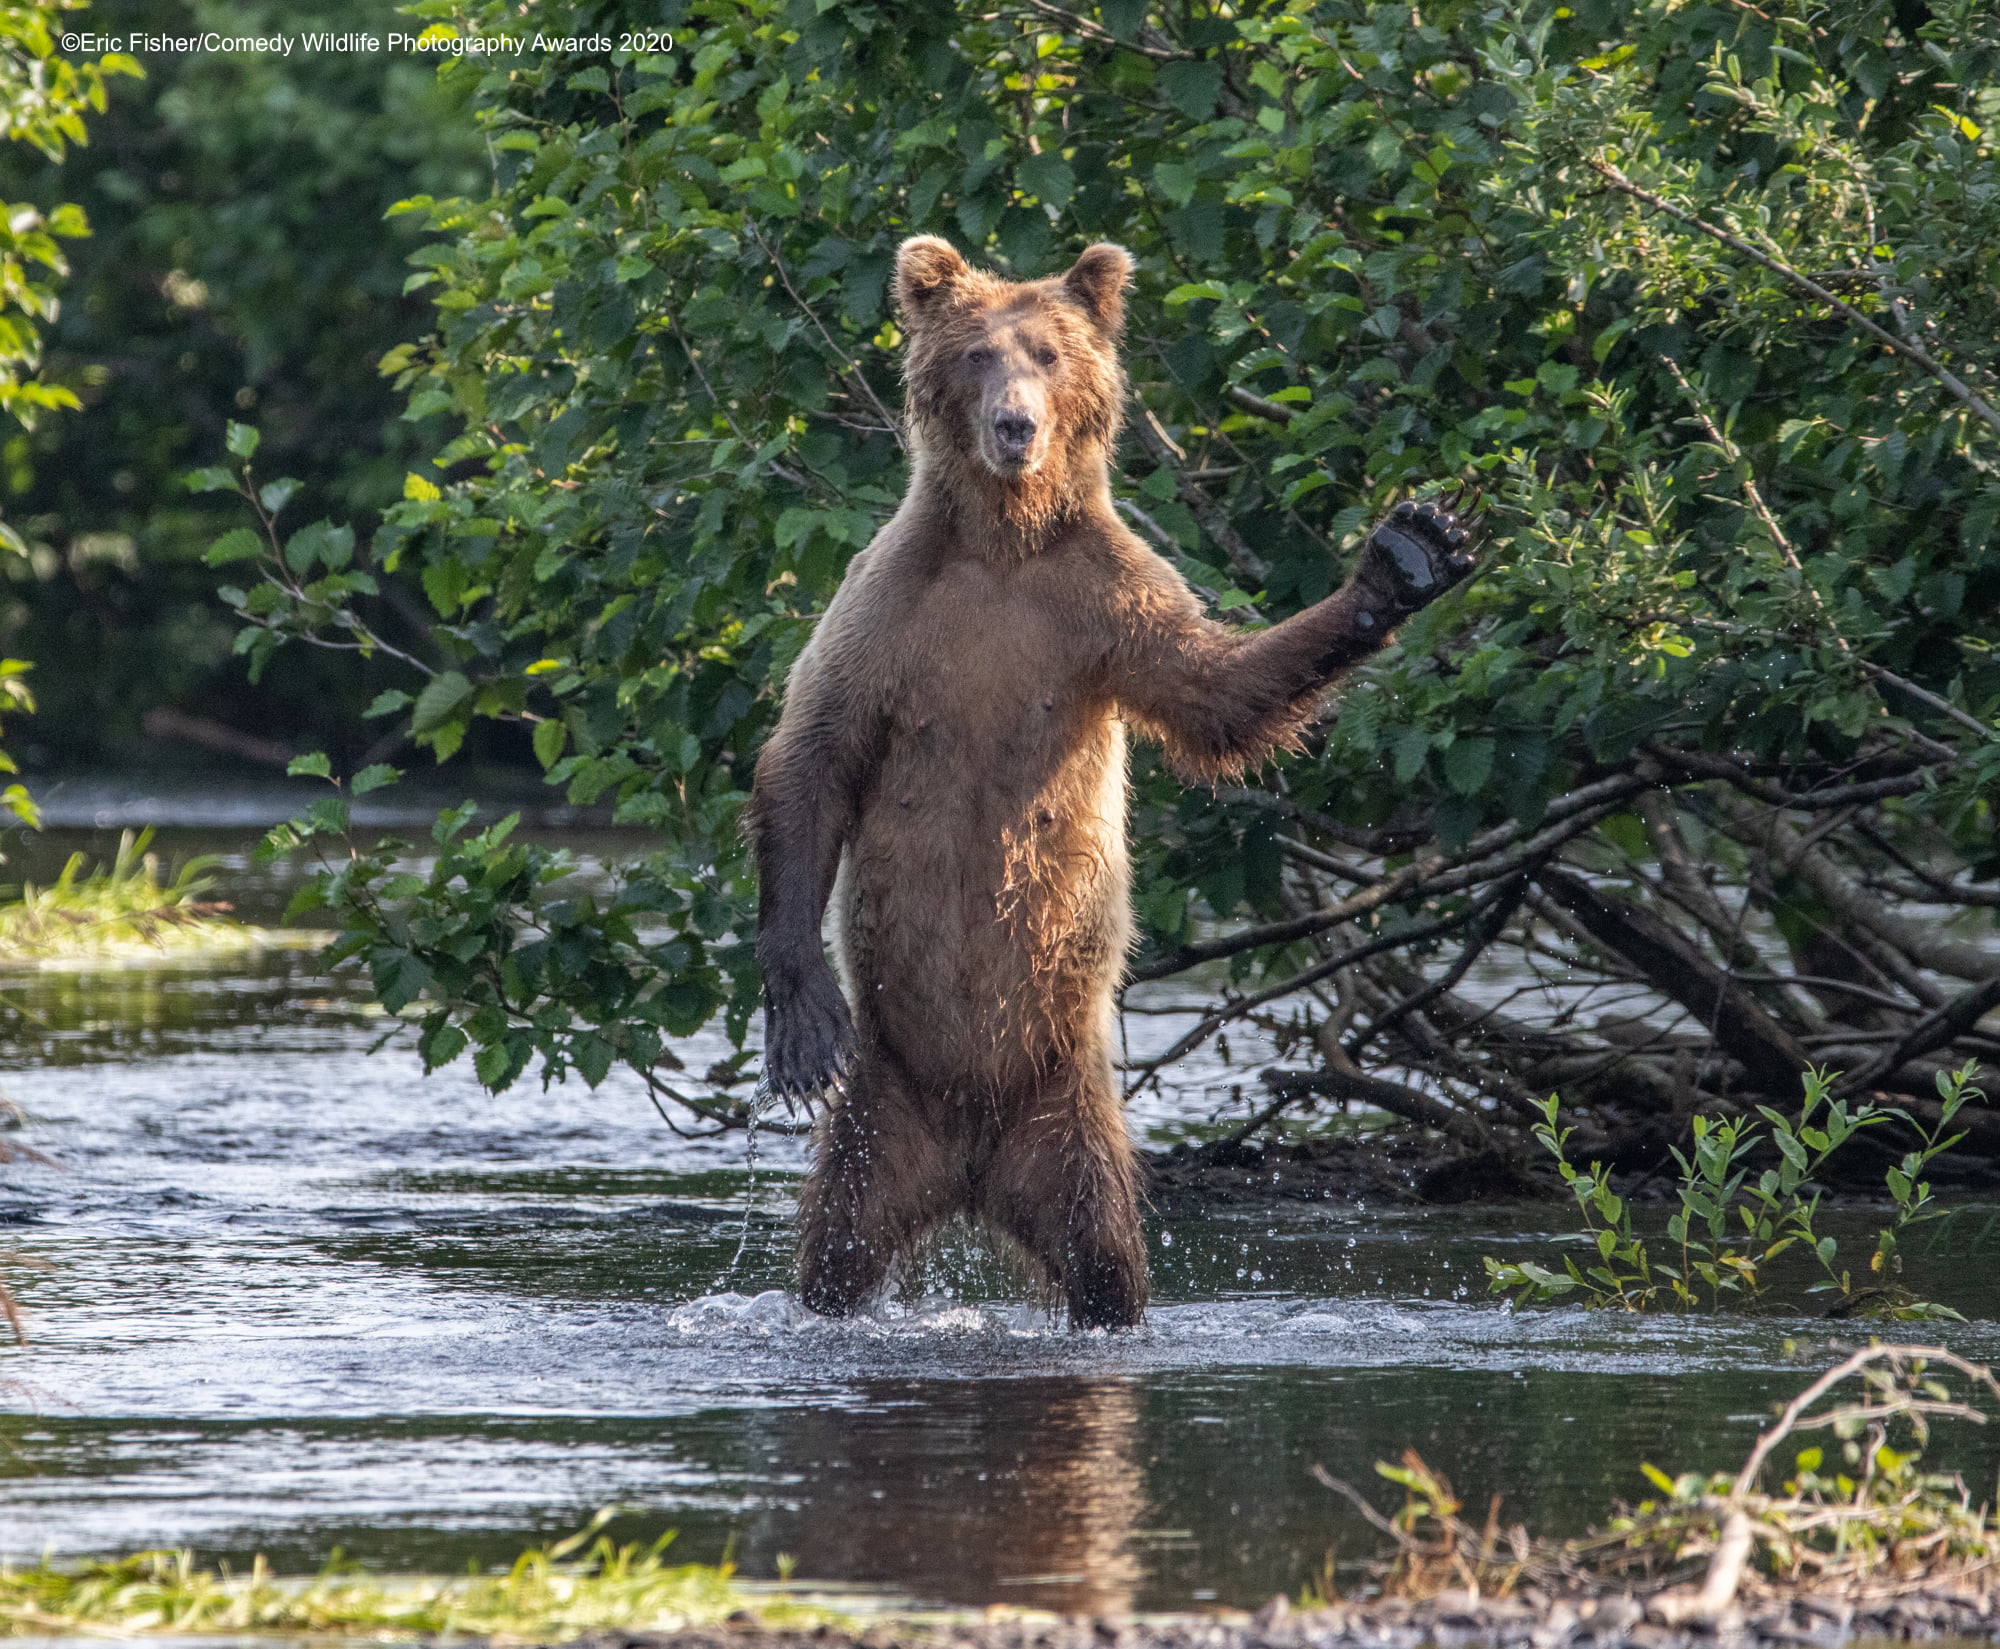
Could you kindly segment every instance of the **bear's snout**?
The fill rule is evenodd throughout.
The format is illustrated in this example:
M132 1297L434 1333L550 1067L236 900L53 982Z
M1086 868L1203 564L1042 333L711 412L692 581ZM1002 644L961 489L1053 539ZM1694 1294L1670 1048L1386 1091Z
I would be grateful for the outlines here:
M1007 409L999 412L994 419L995 436L1003 452L1016 459L1025 457L1033 442L1037 427L1035 419L1026 410Z
M1038 384L1017 378L993 385L986 398L977 439L981 457L990 471L1011 481L1038 471L1047 455L1052 432L1047 406Z

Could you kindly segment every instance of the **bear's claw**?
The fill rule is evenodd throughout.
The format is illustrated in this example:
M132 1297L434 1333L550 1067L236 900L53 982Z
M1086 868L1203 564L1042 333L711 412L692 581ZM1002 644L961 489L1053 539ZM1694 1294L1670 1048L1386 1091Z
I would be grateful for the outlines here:
M830 1109L834 1099L844 1093L851 1062L853 1029L849 1010L831 973L822 967L822 974L803 987L768 1003L764 1073L759 1084L759 1098L783 1099L790 1116L802 1105L810 1117L818 1104Z
M1391 622L1423 608L1470 575L1476 559L1466 548L1469 535L1454 507L1429 501L1420 503L1404 500L1373 531L1363 551L1362 574L1388 597ZM1463 495L1463 489L1451 502L1455 506Z

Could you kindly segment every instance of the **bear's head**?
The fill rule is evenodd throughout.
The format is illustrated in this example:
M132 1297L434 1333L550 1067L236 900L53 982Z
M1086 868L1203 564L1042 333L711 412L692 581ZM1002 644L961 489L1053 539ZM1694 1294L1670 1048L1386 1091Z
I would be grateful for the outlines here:
M921 235L902 243L896 262L895 295L906 337L906 414L915 446L936 478L973 506L989 508L1010 525L1026 528L1053 517L1076 492L1101 486L1120 422L1125 380L1118 356L1133 258L1118 245L1093 244L1064 275L1018 284L972 268L946 240Z

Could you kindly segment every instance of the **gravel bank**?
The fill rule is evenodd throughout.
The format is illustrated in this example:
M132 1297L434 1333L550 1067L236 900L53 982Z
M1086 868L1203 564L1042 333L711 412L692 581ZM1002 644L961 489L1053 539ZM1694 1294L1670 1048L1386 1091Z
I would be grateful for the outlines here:
M873 1622L851 1634L827 1626L808 1631L769 1631L746 1616L724 1627L678 1633L602 1632L577 1641L570 1649L1351 1649L1624 1649L1764 1649L1768 1646L1833 1646L1865 1640L1918 1641L1945 1639L2000 1641L2000 1576L1988 1575L1985 1591L1930 1589L1899 1597L1852 1600L1801 1594L1750 1601L1713 1623L1671 1624L1670 1611L1625 1595L1589 1600L1481 1599L1454 1592L1416 1603L1388 1600L1297 1612L1278 1599L1257 1614L1075 1618L1012 1616L1001 1618L921 1616Z

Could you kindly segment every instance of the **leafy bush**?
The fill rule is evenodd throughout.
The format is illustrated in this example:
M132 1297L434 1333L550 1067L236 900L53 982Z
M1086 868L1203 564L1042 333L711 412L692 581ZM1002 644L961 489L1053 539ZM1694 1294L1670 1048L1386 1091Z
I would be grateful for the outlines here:
M83 114L105 109L107 77L142 73L134 60L119 53L77 62L57 53L56 36L65 13L80 9L86 0L9 0L0 6L0 133L55 160L87 140ZM90 228L82 208L66 201L45 213L29 203L0 203L0 410L30 430L44 411L78 406L73 390L41 378L42 325L55 319L59 306L54 283L69 271L59 240L88 236ZM31 712L35 703L25 681L27 661L0 658L0 711ZM37 823L37 809L24 786L13 782L0 791L0 805L24 823ZM26 547L17 531L0 519L0 558L26 554ZM16 760L0 749L0 774L18 772Z
M1271 623L1330 590L1371 515L1412 490L1476 480L1493 501L1485 572L1354 677L1322 740L1238 790L1186 791L1142 755L1134 815L1142 981L1226 958L1230 983L1174 1056L1246 1019L1312 1063L1272 1077L1282 1100L1362 1097L1478 1151L1519 1159L1551 1088L1590 1116L1592 1149L1653 1150L1694 1111L1784 1097L1810 1061L1846 1069L1840 1092L1926 1093L2000 999L2000 958L1898 908L1918 899L1994 908L1996 518L2000 22L1982 0L1938 0L1919 23L1879 0L1824 10L1642 0L1389 8L1343 0L1289 6L1002 8L721 0L666 10L671 56L617 44L662 13L560 3L535 14L545 35L587 37L576 53L448 61L498 159L491 196L404 202L434 234L409 282L435 301L437 332L386 359L417 418L449 414L460 432L406 487L366 554L324 526L261 546L290 570L235 596L253 669L299 636L388 653L341 579L413 580L434 613L432 647L371 710L445 761L483 720L523 725L552 783L664 838L619 896L667 934L642 954L592 906L555 967L514 964L544 918L515 843L462 841L445 884L358 859L316 883L382 981L420 980L433 1059L476 1045L484 1075L650 1063L663 1026L753 1001L751 888L734 825L790 666L848 559L891 511L906 477L886 276L899 238L933 230L1019 276L1060 268L1087 239L1118 239L1138 255L1130 354L1134 398L1119 507L1239 623ZM1472 1001L1459 984L1488 953L1545 982L1528 1012ZM513 7L417 8L472 34L514 31ZM280 838L288 846L336 828L325 811Z
M1515 1291L1522 1302L1558 1300L1575 1292L1591 1307L1695 1309L1705 1289L1710 1307L1759 1301L1772 1287L1776 1261L1789 1250L1812 1259L1821 1274L1809 1292L1838 1291L1835 1311L1913 1320L1959 1315L1947 1306L1916 1300L1894 1280L1901 1269L1899 1238L1907 1228L1938 1216L1929 1183L1920 1178L1932 1161L1964 1136L1945 1134L1965 1102L1985 1097L1972 1083L1978 1066L1937 1077L1941 1121L1929 1129L1900 1109L1830 1100L1831 1075L1809 1069L1797 1120L1761 1105L1779 1161L1753 1178L1745 1160L1766 1136L1737 1118L1692 1117L1693 1156L1671 1148L1679 1172L1677 1210L1666 1222L1664 1259L1634 1230L1631 1205L1612 1190L1610 1170L1599 1161L1579 1170L1564 1151L1571 1130L1557 1131L1557 1102L1551 1097L1533 1134L1552 1155L1575 1200L1598 1263L1580 1267L1569 1257L1561 1274L1533 1262L1485 1262L1492 1293ZM1856 1133L1900 1117L1922 1142L1885 1173L1885 1185L1896 1214L1879 1235L1868 1269L1874 1281L1857 1291L1851 1270L1838 1265L1838 1239L1815 1230L1821 1195L1812 1180Z

